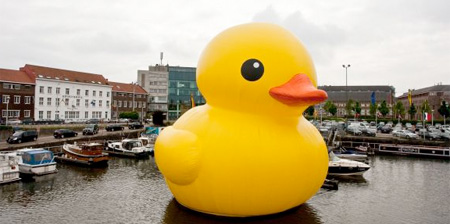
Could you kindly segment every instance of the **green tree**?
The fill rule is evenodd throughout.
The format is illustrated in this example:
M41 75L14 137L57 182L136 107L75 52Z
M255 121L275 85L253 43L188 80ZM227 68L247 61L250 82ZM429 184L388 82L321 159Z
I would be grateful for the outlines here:
M409 116L410 114L410 119L412 120L417 112L417 110L414 104L415 103L412 103L408 111Z
M431 109L429 104L427 100L425 100L422 104L420 108L420 110L422 114L426 112L429 113L431 112Z
M305 112L310 116L313 116L314 114L314 110L315 112L314 106L309 106L306 110Z
M401 101L397 101L397 103L395 105L393 109L395 111L393 111L395 116L398 117L398 115L401 115L403 118L405 114L405 109L402 102Z
M335 116L337 112L337 106L334 104L332 104L329 109L329 113L333 115L331 116Z
M131 112L123 112L119 114L119 117L122 118L126 118L136 120L140 117L139 116L138 112L134 111L129 111Z
M447 104L446 101L442 101L442 103L439 109L438 108L438 112L440 113L440 115L446 118L448 118L450 114L450 109Z
M353 109L353 110L356 114L360 114L361 112L361 107L359 102L355 102Z
M385 100L380 104L380 108L379 106L378 110L382 115L384 118L389 112L389 107L388 109L387 104Z
M352 115L352 112L354 107L353 104L354 106L354 101L351 99L349 99L347 103L345 108L346 110L346 115L347 117Z
M378 104L371 104L369 110L369 112L371 116L375 116L377 112L378 106Z

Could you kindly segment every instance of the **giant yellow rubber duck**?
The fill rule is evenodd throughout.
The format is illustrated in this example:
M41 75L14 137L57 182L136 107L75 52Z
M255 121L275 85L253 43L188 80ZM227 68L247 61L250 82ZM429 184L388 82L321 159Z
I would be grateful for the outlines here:
M263 23L250 23L229 28L214 38L207 46L200 58L197 69L197 83L208 104L190 109L176 121L173 126L164 129L155 142L155 156L156 162L176 200L184 206L197 211L216 215L245 217L278 213L297 206L305 202L317 192L323 183L328 170L328 156L325 144L319 132L301 115L308 106L321 102L327 98L326 92L317 89L315 70L311 58L302 44L292 33L276 25Z

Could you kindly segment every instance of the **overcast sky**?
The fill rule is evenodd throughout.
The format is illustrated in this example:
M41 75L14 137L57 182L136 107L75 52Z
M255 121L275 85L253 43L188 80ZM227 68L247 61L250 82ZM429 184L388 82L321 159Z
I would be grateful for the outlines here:
M345 70L341 64L350 64L348 71L348 85L393 85L398 96L409 89L417 89L441 83L450 85L450 0L342 0L338 1L268 0L211 1L205 0L179 0L175 1L131 0L124 1L106 0L47 0L43 1L25 0L0 0L0 68L17 69L26 64L31 64L64 69L103 74L109 80L121 82L137 81L137 70L144 70L160 61L160 52L164 52L164 64L196 67L200 53L209 41L220 32L229 27L248 22L269 22L281 25L294 33L306 45L314 60L320 85L345 85Z

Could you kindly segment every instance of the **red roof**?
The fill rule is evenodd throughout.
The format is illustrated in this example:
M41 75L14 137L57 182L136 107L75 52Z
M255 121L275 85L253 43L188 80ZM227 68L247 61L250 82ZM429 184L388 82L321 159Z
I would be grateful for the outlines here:
M111 82L110 80L109 85L113 86L112 87L112 91L115 92L123 92L141 94L147 94L147 92L140 86L136 84L137 85L134 85L130 83L125 83ZM134 91L133 89L134 87Z
M108 85L108 80L103 77L102 75L98 74L89 73L74 71L46 67L26 64L23 68L19 69L22 71L35 78L39 78L58 79L64 81L92 83L104 85Z
M16 70L4 69L0 69L0 81L6 82L17 83L35 84L34 80L24 72Z

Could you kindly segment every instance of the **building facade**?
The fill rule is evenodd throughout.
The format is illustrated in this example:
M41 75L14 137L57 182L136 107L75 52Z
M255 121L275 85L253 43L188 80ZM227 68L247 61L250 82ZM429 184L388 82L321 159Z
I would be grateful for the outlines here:
M141 120L146 117L147 111L148 98L148 94L140 85L132 83L131 84L125 83L113 82L109 82L112 88L112 119L119 119L120 113L136 111L138 113Z
M427 87L415 90L411 90L411 101L415 106L417 111L416 116L410 119L421 120L423 115L419 112L422 105L426 100L430 107L432 115L434 119L443 119L443 117L439 114L438 109L442 106L442 101L446 101L446 103L450 103L450 85L434 85L436 86ZM403 93L401 96L397 97L397 100L403 103L406 111L408 111L410 107L408 97L408 93Z
M90 119L109 120L111 117L111 87L106 79L101 75L39 66L33 65L24 65L20 70L35 79L35 90L34 94L35 98L34 109L35 110L34 117L34 121L51 120L64 120L67 122L82 122Z
M395 95L395 88L391 86L319 86L318 88L323 90L327 92L328 96L328 101L332 102L336 105L337 109L337 116L342 117L346 116L346 107L348 100L352 100L360 103L361 107L361 116L369 116L370 106L372 102L372 94L374 93L375 104L376 102L379 106L382 101L386 101L387 105L390 109L388 116L392 116L392 107L394 103ZM324 102L318 106L323 106L325 102Z
M0 96L1 123L6 122L6 118L11 119L18 119L22 120L27 119L32 119L34 116L34 104L35 84L32 78L25 73L17 70L0 69Z
M167 104L168 102L168 79L169 75L168 70L168 66L156 65L154 66L149 66L149 70L138 70L138 82L141 87L145 89L149 96L148 101L149 105L148 110L151 113L155 111L162 111L167 116L168 108Z
M203 97L198 89L196 81L196 68L192 67L187 67L169 66L168 70L169 72L168 100L168 120L176 120L183 113L192 107L191 97L196 105L201 105L207 103Z

